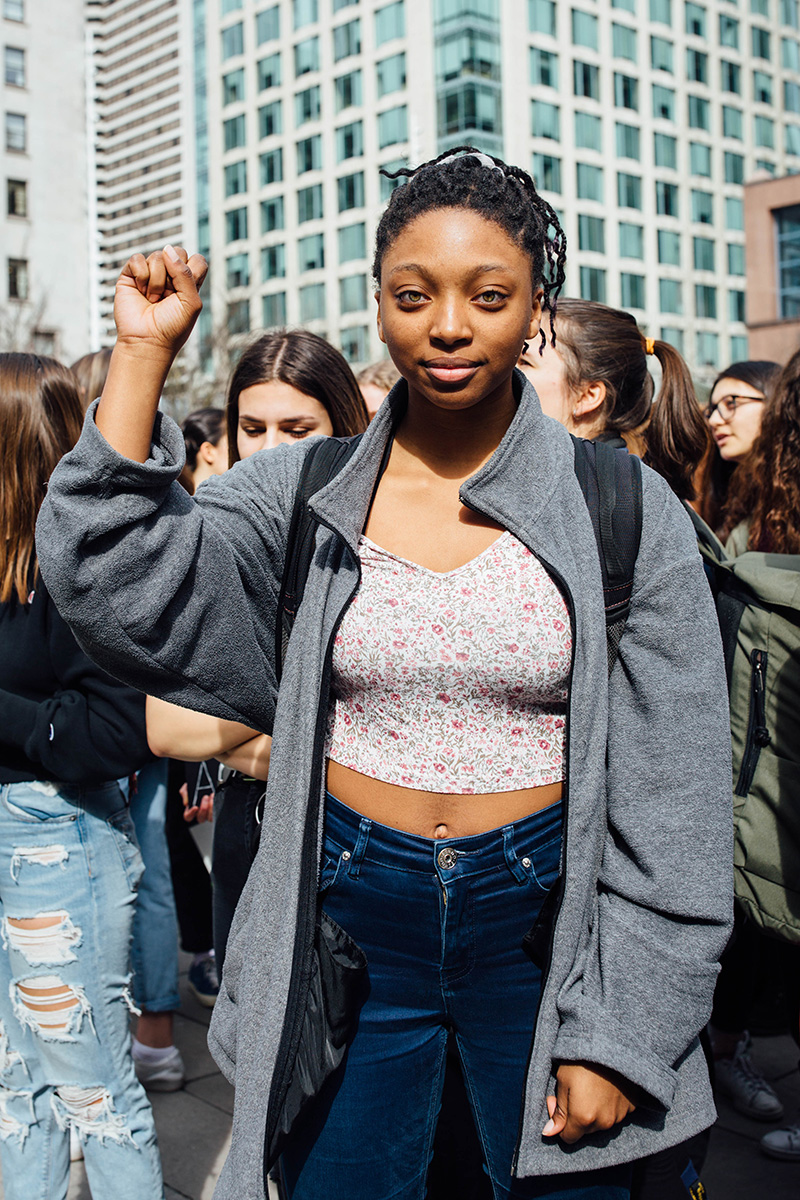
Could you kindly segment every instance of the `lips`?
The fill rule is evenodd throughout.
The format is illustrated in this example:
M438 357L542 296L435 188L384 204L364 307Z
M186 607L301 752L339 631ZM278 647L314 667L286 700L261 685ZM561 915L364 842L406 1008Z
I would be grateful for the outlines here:
M422 363L433 379L446 383L459 383L471 378L479 368L481 364L469 360L458 358L439 358Z

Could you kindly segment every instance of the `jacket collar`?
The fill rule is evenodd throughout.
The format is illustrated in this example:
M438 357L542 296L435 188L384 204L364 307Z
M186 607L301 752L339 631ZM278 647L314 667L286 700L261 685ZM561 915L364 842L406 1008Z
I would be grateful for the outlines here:
M513 531L531 528L552 497L565 471L572 472L573 452L570 436L560 424L544 415L534 388L521 372L514 371L514 388L518 398L517 411L499 446L487 463L461 486L462 503L486 514ZM313 496L309 505L321 522L338 532L355 554L367 517L384 453L407 407L407 385L401 378L388 395L362 438L357 450L337 475Z

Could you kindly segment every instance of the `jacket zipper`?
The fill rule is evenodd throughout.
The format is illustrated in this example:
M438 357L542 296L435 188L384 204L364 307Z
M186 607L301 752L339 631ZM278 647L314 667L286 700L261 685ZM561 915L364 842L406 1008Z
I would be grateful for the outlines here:
M759 649L753 649L750 656L751 668L751 685L748 727L744 753L734 794L740 797L747 796L753 781L762 748L766 747L772 739L766 724L765 699L768 656L766 651Z
M360 563L356 555L357 579L332 629L325 653L315 733L315 741L309 798L309 816L316 810L317 821L307 819L304 834L299 890L299 918L295 935L293 960L283 1028L271 1084L267 1113L263 1161L265 1195L269 1196L270 1144L287 1096L305 1019L305 1002L311 977L317 912L318 870L315 869L321 812L319 797L322 779L324 736L323 722L327 719L327 705L323 702L329 697L334 642L344 616L361 583ZM340 539L338 532L320 519L318 523Z

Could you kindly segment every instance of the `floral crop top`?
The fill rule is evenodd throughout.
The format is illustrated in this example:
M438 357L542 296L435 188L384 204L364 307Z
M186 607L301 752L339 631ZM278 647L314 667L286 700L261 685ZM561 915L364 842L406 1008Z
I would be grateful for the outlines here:
M573 636L564 597L537 558L507 531L480 555L453 571L438 573L394 555L362 536L359 546L362 569L361 587L345 615L334 644L327 754L337 763L378 780L405 787L445 794L483 794L524 789L562 780L565 715Z

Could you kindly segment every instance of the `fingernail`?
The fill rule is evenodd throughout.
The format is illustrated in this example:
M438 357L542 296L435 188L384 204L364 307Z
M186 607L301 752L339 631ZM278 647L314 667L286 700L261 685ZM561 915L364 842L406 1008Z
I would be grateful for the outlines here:
M555 1131L555 1125L554 1120L550 1119L545 1126L542 1131L542 1136L551 1136Z
M173 262L179 262L179 257L175 249L171 244L166 244L163 249L163 254Z

